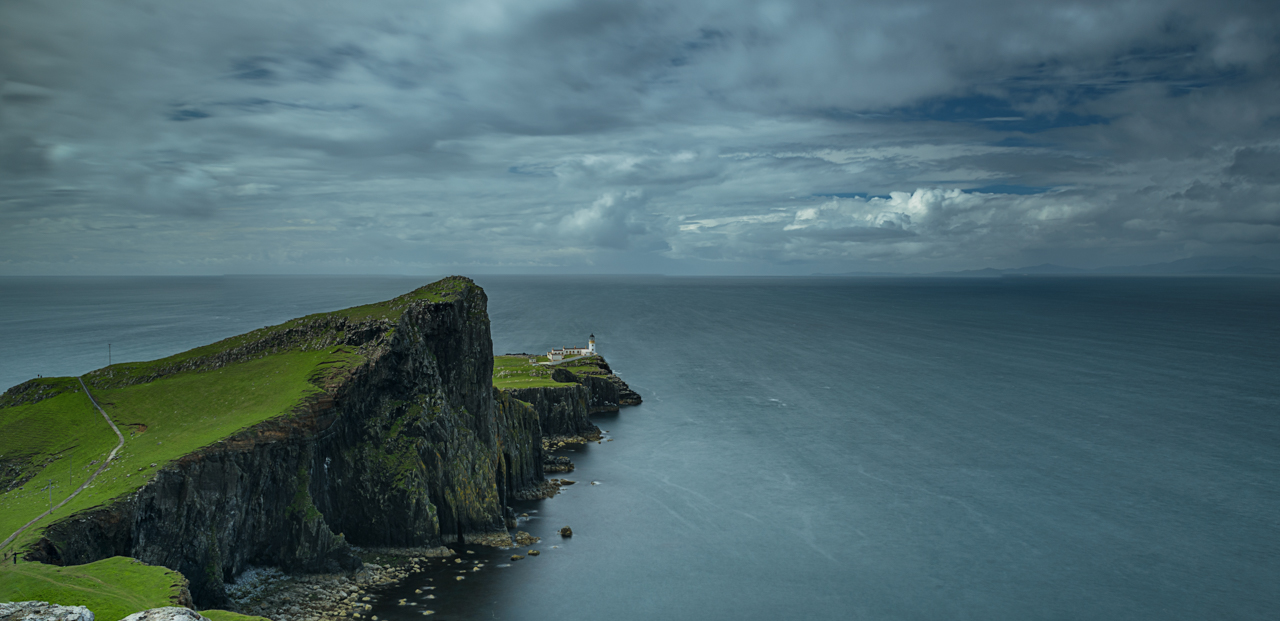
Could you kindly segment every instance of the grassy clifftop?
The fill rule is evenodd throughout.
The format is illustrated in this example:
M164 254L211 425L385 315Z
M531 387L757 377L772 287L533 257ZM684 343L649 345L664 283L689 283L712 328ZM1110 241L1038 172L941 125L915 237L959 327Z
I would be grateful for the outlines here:
M180 574L162 567L150 566L129 558L115 557L80 566L61 567L36 563L23 563L0 567L0 601L45 601L67 606L84 606L90 609L98 621L116 621L137 611L159 607L178 605L187 581Z
M384 343L395 319L414 302L448 302L477 286L469 280L453 276L388 301L303 317L153 361L115 364L83 376L99 402L125 436L125 447L93 484L65 506L26 531L0 553L21 550L37 539L46 525L140 489L168 463L268 419L287 416L325 386L366 361L373 351L347 344L349 331L365 332L370 343ZM42 378L10 389L0 400L0 541L59 501L85 482L116 444L116 438L74 378Z
M550 359L546 356L503 355L494 357L493 386L499 389L511 389L562 386L570 385L575 382L563 382L555 381L552 376L555 369L564 369L575 374L598 375L608 373L601 368L602 359L595 355L550 366L544 365Z

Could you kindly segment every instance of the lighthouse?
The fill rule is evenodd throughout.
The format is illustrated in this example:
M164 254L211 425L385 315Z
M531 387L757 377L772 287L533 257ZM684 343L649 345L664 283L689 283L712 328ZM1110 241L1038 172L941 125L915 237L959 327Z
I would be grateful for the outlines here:
M596 352L595 339L594 334L589 335L588 350L590 354L595 354Z

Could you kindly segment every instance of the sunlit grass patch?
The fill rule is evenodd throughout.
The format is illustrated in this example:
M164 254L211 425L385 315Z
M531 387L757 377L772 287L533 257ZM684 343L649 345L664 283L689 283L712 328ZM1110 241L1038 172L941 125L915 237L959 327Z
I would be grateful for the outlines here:
M0 566L0 601L42 601L65 606L84 606L94 613L96 621L116 621L135 612L147 609L175 605L184 582L180 573L162 567L150 566L130 558L114 557L85 565L65 567L25 562Z
M270 418L288 414L309 395L319 392L326 379L362 361L345 346L307 352L291 351L231 365L213 371L184 373L129 387L93 391L97 399L125 435L125 446L94 483L77 497L26 532L5 550L20 549L39 537L43 527L63 517L101 504L142 487L167 463ZM41 451L30 459L47 462L25 486L0 495L0 537L5 537L49 507L49 495L43 486L53 483L53 504L62 500L97 468L88 462L105 458L117 439L82 392L66 393L32 405L0 409L0 433L10 428L22 431L21 439L4 438L11 450ZM69 468L74 475L68 485Z
M506 389L570 385L566 383L557 382L551 379L552 368L530 363L528 356L494 356L493 384L495 388ZM543 356L534 360L545 361L547 357Z

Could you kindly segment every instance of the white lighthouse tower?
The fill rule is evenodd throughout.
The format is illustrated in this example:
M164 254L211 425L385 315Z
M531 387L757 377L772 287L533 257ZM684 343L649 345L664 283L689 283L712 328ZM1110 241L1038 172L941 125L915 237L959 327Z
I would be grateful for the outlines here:
M589 337L588 350L590 354L596 354L595 338L593 333Z

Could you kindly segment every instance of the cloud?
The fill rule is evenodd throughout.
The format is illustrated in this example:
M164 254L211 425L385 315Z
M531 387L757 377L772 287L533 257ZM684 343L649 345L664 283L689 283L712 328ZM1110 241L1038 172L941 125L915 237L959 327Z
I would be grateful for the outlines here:
M76 251L60 270L116 265L125 270L183 265L292 271L352 264L368 270L612 269L702 271L857 269L867 264L898 269L997 267L1043 260L1068 263L1150 262L1206 253L1243 253L1280 258L1275 170L1280 136L1280 24L1265 3L1168 0L1128 2L746 1L499 0L446 4L392 0L351 5L286 1L114 5L71 1L0 4L0 267L20 274L46 243ZM127 225L138 251L126 253L105 230Z
M620 250L626 250L651 233L650 227L644 221L643 209L647 202L642 192L637 189L621 192L609 192L600 196L588 207L577 210L562 217L554 229L554 235L548 243L569 247L591 247ZM651 239L647 244L652 248L654 244Z
M1280 148L1272 147L1268 148L1246 147L1236 151L1232 163L1226 171L1231 177L1238 177L1249 182L1271 185L1280 184Z

